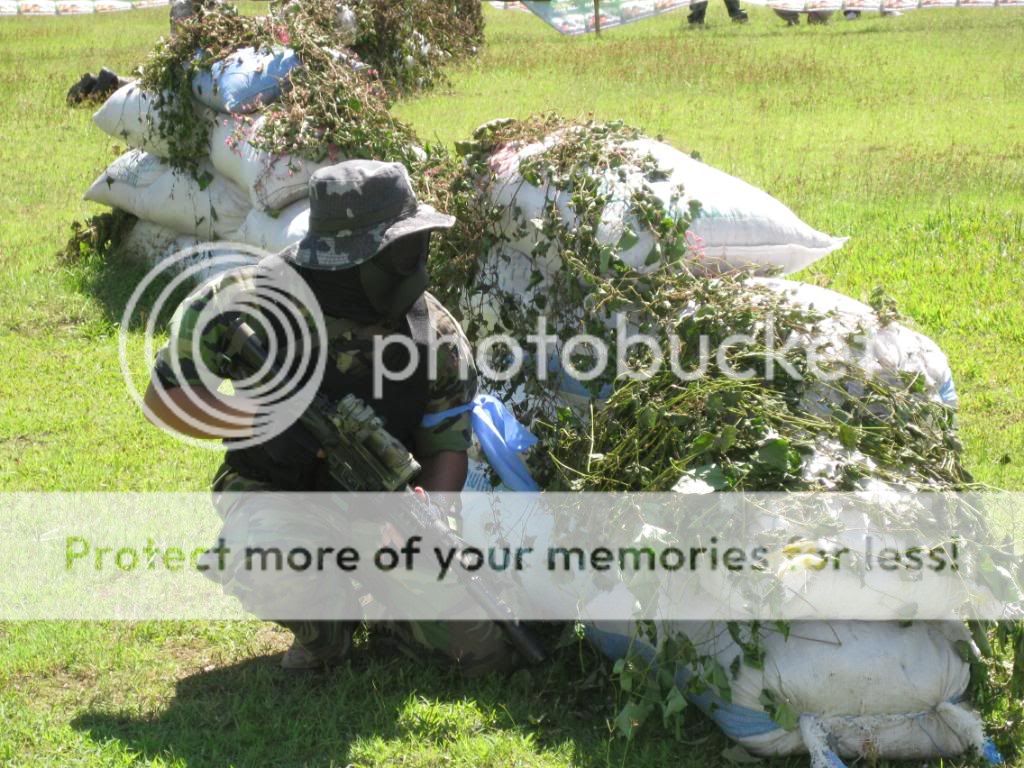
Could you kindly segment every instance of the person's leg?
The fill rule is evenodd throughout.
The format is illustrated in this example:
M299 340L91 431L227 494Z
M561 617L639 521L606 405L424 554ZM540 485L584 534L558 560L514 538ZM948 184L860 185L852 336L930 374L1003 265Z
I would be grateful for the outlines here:
M297 552L312 553L341 539L331 510L318 511L306 505L297 508L295 503L269 492L276 490L272 486L235 477L230 484L222 485L215 503L224 521L220 536L223 556L212 550L204 554L205 575L221 584L224 592L237 598L248 611L292 631L296 638L281 662L285 669L315 669L340 663L349 651L353 633L359 622L352 620L335 620L334 616L351 616L358 601L354 585L343 574L336 579L327 578L316 569L293 569L287 566L286 553Z
M295 670L317 669L335 665L343 661L351 648L352 636L359 623L354 621L292 621L283 620L274 622L293 632L294 643L282 659L281 665L284 669Z
M704 21L708 4L707 0L703 0L700 2L696 2L691 4L688 18L688 22L693 25L699 25L704 23Z
M724 0L728 14L733 21L741 22L745 22L749 19L747 13L740 8L740 0Z

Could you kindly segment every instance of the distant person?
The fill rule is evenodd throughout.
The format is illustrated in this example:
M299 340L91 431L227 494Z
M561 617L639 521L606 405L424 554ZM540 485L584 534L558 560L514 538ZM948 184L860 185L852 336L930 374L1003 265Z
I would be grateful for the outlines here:
M691 4L688 19L689 26L703 26L705 22L705 16L708 4L707 0ZM741 9L739 0L724 0L729 16L735 23L745 23L749 20L746 12Z

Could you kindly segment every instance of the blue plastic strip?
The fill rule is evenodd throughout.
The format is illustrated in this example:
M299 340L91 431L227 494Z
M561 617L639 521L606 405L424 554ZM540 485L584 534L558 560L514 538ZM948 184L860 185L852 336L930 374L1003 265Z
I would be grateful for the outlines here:
M696 695L688 694L687 698L713 720L727 736L735 740L757 736L781 729L765 712L736 705L725 701L709 692ZM656 650L648 644L637 642L626 636L604 631L591 626L585 626L586 637L608 658L615 660L625 657L631 650L638 653L648 662L652 662ZM676 681L680 688L684 690L689 676L686 670L679 670Z
M504 484L513 491L526 492L536 492L540 490L518 453L535 445L538 439L523 425L514 416L501 401L490 395L480 394L470 403L441 412L426 415L420 424L425 428L432 428L447 419L470 412L473 430L491 467L496 471Z
M1004 764L1004 759L993 742L991 740L987 740L984 745L982 752L982 756L990 765L1000 765Z
M939 391L939 395L943 402L948 405L956 405L958 402L958 396L953 379L950 377L942 384Z

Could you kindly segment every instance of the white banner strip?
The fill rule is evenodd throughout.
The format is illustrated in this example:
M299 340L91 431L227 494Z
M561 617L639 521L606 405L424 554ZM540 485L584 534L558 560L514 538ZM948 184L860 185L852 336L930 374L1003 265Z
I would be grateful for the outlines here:
M55 0L0 0L0 17L23 16L57 16L86 15L96 13L108 13L168 6L170 0Z
M425 505L412 494L224 494L213 500L206 494L9 494L0 498L0 619L222 619L253 615L270 619L420 619L627 620L876 620L1015 619L1021 615L1019 546L1024 494L916 494L885 492L857 494L572 494L466 493L442 507ZM421 521L443 520L444 538ZM461 531L461 541L447 536L452 524Z

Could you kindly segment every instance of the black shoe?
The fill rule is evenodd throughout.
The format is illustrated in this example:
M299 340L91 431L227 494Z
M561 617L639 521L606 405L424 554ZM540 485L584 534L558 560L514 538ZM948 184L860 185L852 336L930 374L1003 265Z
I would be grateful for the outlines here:
M691 27L702 27L706 25L703 19L698 19L688 18L688 25Z
M116 87L119 80L118 76L109 69L104 67L99 72L96 78L96 85L95 90L100 91L112 90Z
M121 79L113 72L106 68L102 68L96 78L96 83L89 96L93 99L105 98L118 89L120 86Z
M78 82L70 88L66 96L66 102L71 105L80 103L89 97L95 88L97 83L97 78L90 73L85 73Z
M296 638L279 663L283 669L290 671L324 670L340 665L347 659L352 643L352 636L359 623L354 621L342 622L323 623L330 628L330 637L328 643L322 638L316 638L316 648L311 650Z
M730 17L733 22L743 24L749 22L748 14L742 11Z

